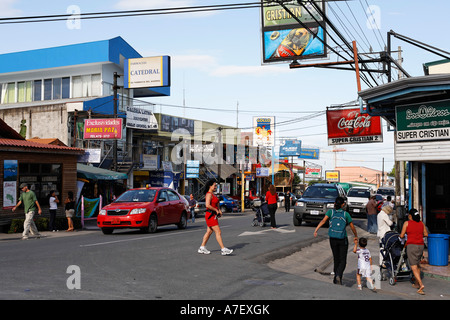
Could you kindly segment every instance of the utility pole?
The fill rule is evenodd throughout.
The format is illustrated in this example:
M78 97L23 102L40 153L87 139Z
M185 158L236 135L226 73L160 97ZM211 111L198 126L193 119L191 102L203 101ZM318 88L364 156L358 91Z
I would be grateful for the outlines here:
M118 97L117 99L118 91L118 78L120 77L117 72L114 72L113 95L114 93L114 118L117 118L118 114ZM117 154L118 144L117 139L114 139L113 148L113 170L117 172L118 166L118 159Z

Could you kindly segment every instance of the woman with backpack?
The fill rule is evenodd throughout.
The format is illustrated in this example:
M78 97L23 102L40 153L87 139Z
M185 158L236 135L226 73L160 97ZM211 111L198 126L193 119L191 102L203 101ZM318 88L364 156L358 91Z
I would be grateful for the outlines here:
M329 230L328 230L330 245L332 251L334 262L334 275L333 284L342 284L342 277L346 266L348 249L348 240L346 230L346 226L349 225L355 237L354 241L358 239L356 230L352 221L352 219L349 213L343 210L346 203L345 199L342 197L337 197L334 204L334 209L330 209L325 215L316 228L314 232L314 237L317 237L318 230L329 220Z

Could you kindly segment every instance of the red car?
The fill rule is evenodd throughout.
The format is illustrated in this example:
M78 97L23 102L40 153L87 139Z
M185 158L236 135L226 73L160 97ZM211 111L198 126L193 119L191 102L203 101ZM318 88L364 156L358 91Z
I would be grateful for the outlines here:
M97 219L97 224L105 234L111 234L115 229L122 228L138 228L142 231L152 233L156 232L158 226L173 224L177 225L179 229L185 229L187 226L187 220L190 214L188 203L185 198L172 189L168 188L158 188L149 188L131 189L125 192L112 203L102 208Z

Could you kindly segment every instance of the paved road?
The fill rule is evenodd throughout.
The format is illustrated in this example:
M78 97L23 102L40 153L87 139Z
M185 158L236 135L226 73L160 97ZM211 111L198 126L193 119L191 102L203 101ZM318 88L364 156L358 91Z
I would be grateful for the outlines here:
M107 236L98 231L82 231L77 234L66 236L51 234L47 238L25 240L0 240L0 269L2 273L0 299L91 299L114 300L120 299L157 300L217 300L259 300L364 299L415 299L419 297L381 292L374 294L368 290L358 291L352 284L344 286L331 285L330 277L314 273L313 268L329 257L329 251L323 250L307 261L299 261L303 266L312 265L307 274L297 274L288 270L280 270L273 264L303 249L304 255L315 244L323 243L325 237L313 239L313 226L292 227L292 214L279 212L277 216L279 228L275 230L251 226L252 214L228 215L220 220L225 245L235 250L232 256L222 256L214 236L209 243L210 255L201 255L196 252L206 229L202 218L183 231L170 226L161 228L154 234L143 234L130 230L117 232ZM447 281L447 291L442 293L444 299L450 297ZM321 230L323 236L327 233Z

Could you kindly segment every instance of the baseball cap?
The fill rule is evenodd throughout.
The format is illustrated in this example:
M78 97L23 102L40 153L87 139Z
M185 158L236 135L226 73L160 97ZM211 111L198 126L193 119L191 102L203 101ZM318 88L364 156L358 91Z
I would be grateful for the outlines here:
M19 187L19 189L21 189L29 185L26 183L21 183Z

